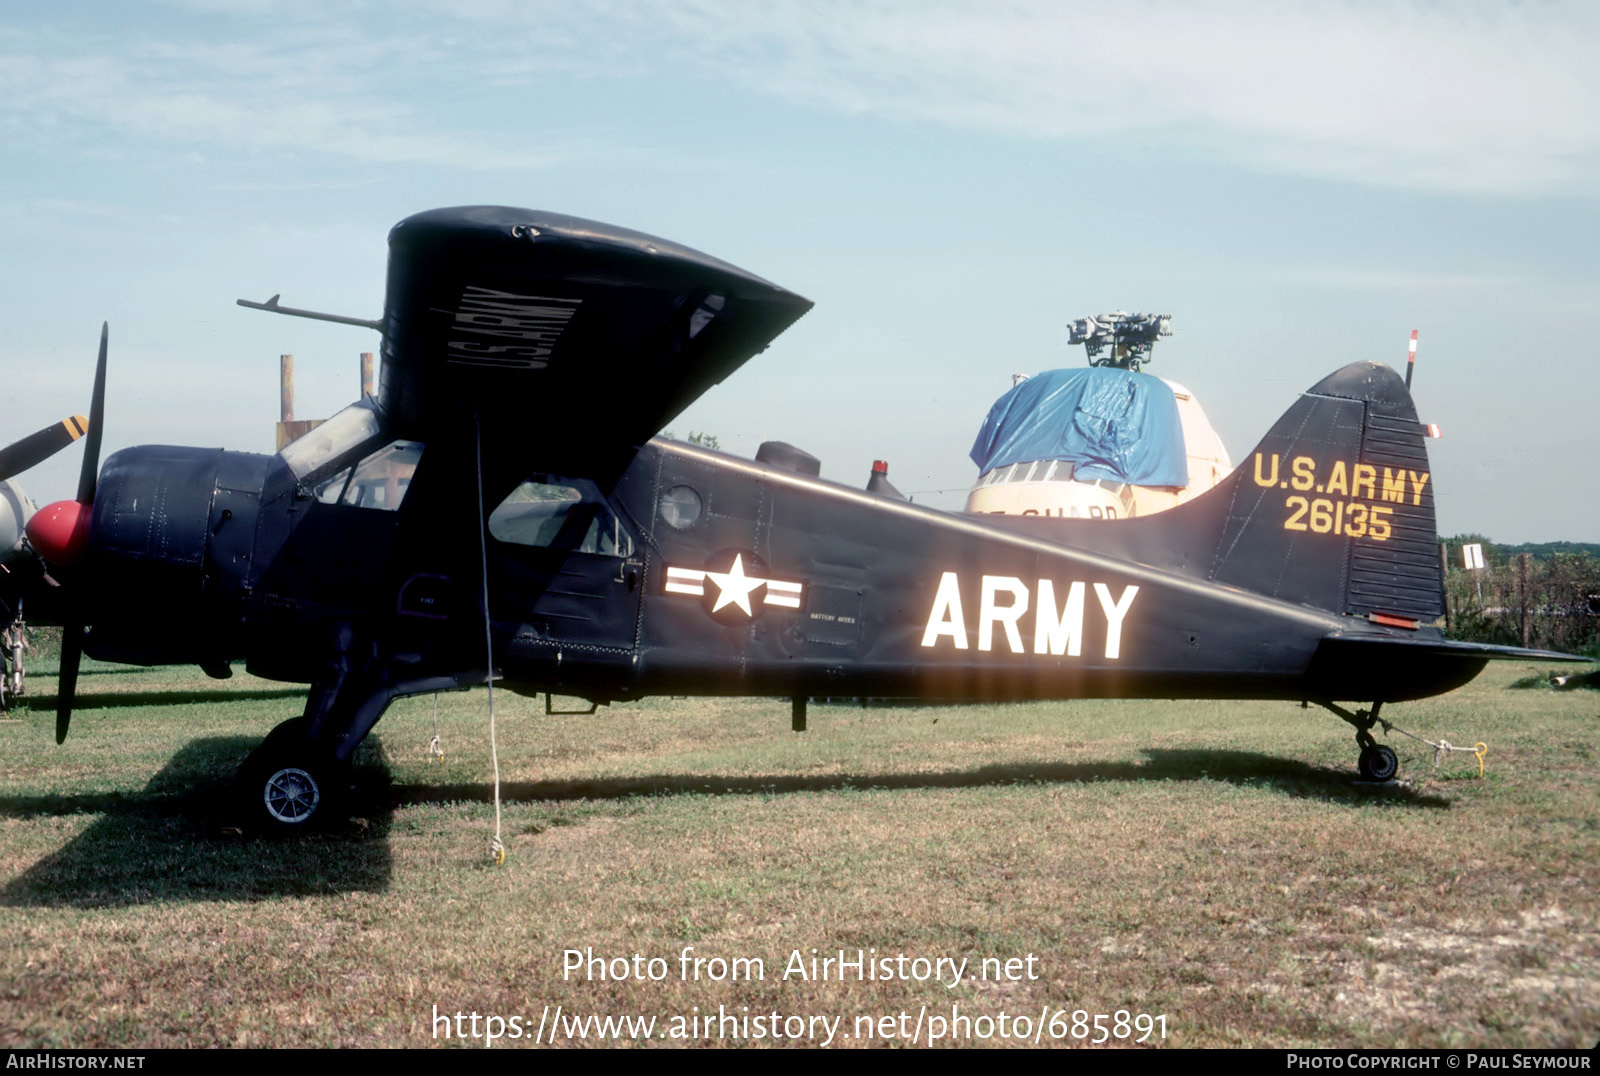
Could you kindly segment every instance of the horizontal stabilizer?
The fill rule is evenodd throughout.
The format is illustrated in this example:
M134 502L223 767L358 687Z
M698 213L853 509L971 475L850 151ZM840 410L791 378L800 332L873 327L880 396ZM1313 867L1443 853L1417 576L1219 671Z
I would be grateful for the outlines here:
M1591 662L1595 659L1579 655L1537 649L1420 637L1413 639L1401 637L1363 637L1341 636L1328 640L1342 646L1400 648L1411 653L1468 659L1553 661L1577 663Z
M1588 659L1566 654L1533 649L1444 640L1432 629L1416 634L1364 634L1356 632L1333 634L1320 641L1304 681L1308 699L1367 698L1401 702L1448 692L1472 680L1491 659L1582 662Z

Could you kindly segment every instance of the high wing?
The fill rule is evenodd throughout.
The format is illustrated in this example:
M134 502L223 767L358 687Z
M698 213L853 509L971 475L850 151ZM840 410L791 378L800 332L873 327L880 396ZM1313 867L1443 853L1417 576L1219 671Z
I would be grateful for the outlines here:
M456 430L470 420L482 431L484 456L513 455L542 469L592 477L603 484L621 472L638 448L701 394L735 370L812 307L811 302L724 262L674 243L610 225L534 210L484 206L438 209L407 218L391 229L380 404L396 432L423 440L439 429Z

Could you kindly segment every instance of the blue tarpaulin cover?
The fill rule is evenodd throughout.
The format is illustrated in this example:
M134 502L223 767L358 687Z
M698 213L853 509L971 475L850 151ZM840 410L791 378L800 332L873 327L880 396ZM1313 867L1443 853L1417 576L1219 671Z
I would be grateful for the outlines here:
M992 406L969 454L982 474L994 468L1024 461L1061 460L1074 462L1074 477L1084 480L1113 479L1138 485L1180 487L1188 485L1187 455L1180 417L1172 389L1158 377L1113 367L1048 370L1018 384Z

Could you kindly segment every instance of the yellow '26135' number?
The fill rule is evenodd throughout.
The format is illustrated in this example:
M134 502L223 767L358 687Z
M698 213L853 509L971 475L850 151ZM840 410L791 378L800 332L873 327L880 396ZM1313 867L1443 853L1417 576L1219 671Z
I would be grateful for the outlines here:
M1378 541L1387 541L1393 532L1390 520L1392 508L1371 506L1357 502L1335 501L1321 498L1309 500L1300 496L1289 496L1285 506L1293 510L1284 525L1284 529L1322 534L1330 533L1356 538L1368 538Z

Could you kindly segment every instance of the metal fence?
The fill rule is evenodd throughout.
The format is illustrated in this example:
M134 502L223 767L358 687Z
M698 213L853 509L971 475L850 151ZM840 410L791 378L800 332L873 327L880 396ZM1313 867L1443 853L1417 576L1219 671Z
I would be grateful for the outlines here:
M1453 638L1578 653L1600 649L1600 560L1585 554L1553 554L1547 559L1536 559L1526 553L1504 558L1490 557L1488 566L1481 569L1450 568L1446 575L1447 633ZM1450 547L1453 562L1460 563L1459 551Z

